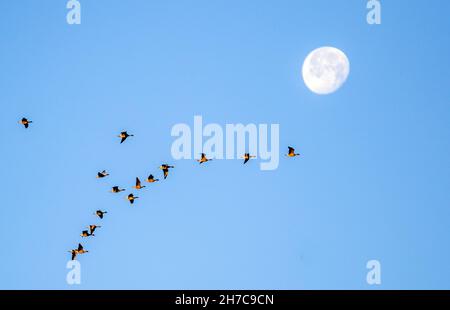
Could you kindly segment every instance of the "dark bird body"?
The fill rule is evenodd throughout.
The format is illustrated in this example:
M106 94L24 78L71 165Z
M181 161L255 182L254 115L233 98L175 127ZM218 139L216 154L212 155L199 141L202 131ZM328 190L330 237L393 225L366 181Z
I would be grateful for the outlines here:
M145 186L142 186L141 183L140 179L137 177L136 178L135 186L132 187L138 190L143 189L141 188L145 188Z
M151 183L158 182L159 180L160 179L155 179L153 175L151 174L150 174L146 181L146 182Z
M128 131L124 131L120 133L119 137L121 138L121 143L120 141L121 145L128 137L132 137L135 136L131 134L131 135L126 132Z
M173 167L175 166L166 165L168 164L164 164L159 167L163 172L164 174L164 179L166 179L168 175L169 171L169 169L175 168Z
M88 230L83 230L80 236L84 238L84 237L88 237L92 235L93 234L90 234Z
M101 226L93 225L91 225L87 228L89 228L89 231L90 235L95 236L94 233L94 232L97 228L101 228Z
M301 156L299 155L301 154L295 153L295 149L289 146L288 149L288 154L286 154L286 156L291 157Z
M136 197L132 194L129 194L127 197L128 201L129 199L130 204L134 204L134 200L139 198L140 197Z
M97 216L101 219L103 219L105 213L106 215L107 211L105 211L97 210L95 214Z
M243 155L244 160L244 164L246 164L251 158L255 158L257 156L253 156L248 153L245 153L244 157Z
M208 159L206 156L206 154L202 153L201 156L202 157L198 160L197 160L199 163L200 164L210 161L212 161L212 159Z
M113 192L111 193L119 193L123 191L125 191L125 189L121 189L117 186L113 186L111 191Z
M29 126L30 123L31 125L32 121L31 121L26 118L22 118L19 122L21 124L26 128L30 127Z
M101 171L103 172L98 172L97 174L97 178L103 178L107 176L109 176L109 175L106 171L106 170Z
M85 251L82 245L80 244L79 244L77 249L74 249L68 252L72 253L71 254L71 259L74 260L75 260L77 255L79 255L84 254L90 252L86 250Z

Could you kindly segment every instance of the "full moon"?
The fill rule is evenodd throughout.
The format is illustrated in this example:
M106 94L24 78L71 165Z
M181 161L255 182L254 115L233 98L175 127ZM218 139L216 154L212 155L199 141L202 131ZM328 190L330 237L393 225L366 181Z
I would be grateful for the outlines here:
M322 95L330 94L338 90L346 81L350 71L350 64L346 55L339 49L332 47L322 47L312 51L306 58L303 64L302 73L305 84L314 93Z

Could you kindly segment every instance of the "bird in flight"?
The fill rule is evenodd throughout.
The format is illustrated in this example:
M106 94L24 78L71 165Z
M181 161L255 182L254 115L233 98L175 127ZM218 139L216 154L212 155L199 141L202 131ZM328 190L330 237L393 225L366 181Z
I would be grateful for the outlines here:
M152 183L160 181L158 180L160 179L155 179L153 175L151 174L150 174L146 181L147 182Z
M83 245L79 244L77 249L72 249L74 250L69 251L72 255L72 260L75 260L77 255L82 254L88 253L90 251L84 250Z
M125 191L125 189L121 189L117 186L113 186L111 192L114 193L119 193L123 191Z
M132 193L128 195L127 199L129 200L130 204L133 204L135 199L137 199L140 197L135 197Z
M127 138L131 136L131 137L135 135L131 135L126 132L128 131L124 131L120 133L119 137L121 138L121 143L120 141L121 145Z
M29 126L30 123L31 125L32 121L31 121L26 118L22 118L19 122L21 124L26 128L30 127Z
M106 215L107 211L104 211L98 210L95 212L95 216L96 215L101 219L103 219L105 213Z
M174 168L174 166L170 166L166 164L164 164L159 167L163 172L164 174L164 179L166 179L168 175L169 171L169 169Z
M244 164L246 164L251 158L255 158L257 156L253 156L248 153L244 153L246 154L241 158L244 158Z
M301 156L299 155L301 154L295 153L295 149L294 148L289 146L288 148L289 150L287 155L286 153L286 156L291 157Z
M97 178L103 178L107 176L109 176L109 174L105 171L107 170L103 170L103 171L97 173Z
M92 236L94 235L90 234L88 230L83 230L81 234L79 235L84 238L84 237L88 237L92 235Z
M206 153L202 153L201 156L202 157L198 160L197 160L199 163L200 164L210 161L212 161L212 159L208 159L205 154Z
M96 229L97 228L101 228L101 226L93 225L91 225L88 227L90 231L90 235L95 236L94 233L94 232Z
M142 186L141 183L140 179L137 177L136 178L135 186L132 187L138 190L142 189L143 188L147 186Z

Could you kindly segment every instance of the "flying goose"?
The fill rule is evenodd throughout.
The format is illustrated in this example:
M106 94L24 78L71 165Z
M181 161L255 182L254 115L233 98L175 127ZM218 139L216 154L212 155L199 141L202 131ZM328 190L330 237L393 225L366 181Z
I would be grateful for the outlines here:
M287 155L286 153L286 156L291 157L301 156L299 155L301 154L295 153L295 149L294 148L289 146L288 149L289 150Z
M94 233L94 232L96 229L97 228L101 228L101 226L93 225L89 225L89 228L88 226L90 233L90 235L95 236Z
M132 193L128 195L127 198L129 200L130 204L133 204L135 199L137 199L140 197L135 197Z
M131 134L131 135L126 132L128 131L125 131L121 132L119 136L117 136L121 138L121 143L120 141L121 145L128 137L132 137L135 136Z
M143 188L147 186L142 186L141 183L140 179L137 177L136 176L136 181L135 186L132 187L138 190L142 189Z
M97 178L103 178L107 176L109 176L109 174L105 171L107 170L103 170L103 171L97 173Z
M166 164L162 164L159 168L163 171L164 175L164 179L166 179L168 175L169 171L169 169L174 168L174 166L170 166Z
M201 159L197 160L199 163L200 164L210 161L212 161L212 159L208 159L205 154L206 153L202 153L201 155Z
M106 215L107 211L105 211L97 210L95 213L95 215L99 217L101 219L103 219L105 213Z
M246 164L251 158L255 158L257 156L253 156L248 153L244 153L246 154L241 158L244 158L244 164Z
M27 128L30 126L28 125L32 123L32 121L31 121L24 117L25 118L23 118L18 122L21 124L26 128Z
M159 179L155 179L153 175L151 174L150 174L146 181L146 182L153 183L159 181Z
M113 186L111 192L114 193L119 193L123 191L125 191L125 189L120 189L119 186Z

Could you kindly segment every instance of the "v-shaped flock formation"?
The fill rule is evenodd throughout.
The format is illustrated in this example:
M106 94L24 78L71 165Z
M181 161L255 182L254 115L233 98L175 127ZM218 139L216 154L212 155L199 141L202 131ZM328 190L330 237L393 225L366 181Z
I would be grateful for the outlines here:
M95 237L94 233L96 229L101 228L101 226L92 224L87 226L88 230L83 230L80 235L82 238ZM69 251L72 260L76 260L76 256L90 252L86 250L80 242L77 248ZM176 168L173 165L163 164L158 167L163 173L164 181L168 177L170 169ZM121 139L120 144L124 143L129 137L134 137L134 135L130 134L126 131L123 131L117 136ZM135 184L132 188L139 191L147 186L142 185L140 178L136 176ZM134 195L134 193L129 193L126 198L132 206L139 197ZM202 158L195 160L201 164L212 161L212 159L207 158L206 154L202 152L201 157ZM240 158L244 159L243 165L257 156L251 155L250 153L246 153ZM287 157L296 157L301 155L296 153L294 148L289 146L288 149ZM32 122L26 118L22 118L18 123L22 124L27 130ZM103 210L98 210L93 214L102 220L108 212ZM98 172L96 178L101 179L108 177L110 174L105 170ZM113 186L111 190L112 193L117 194L126 191L126 190L117 186ZM151 173L145 181L149 183L154 183L159 181Z

